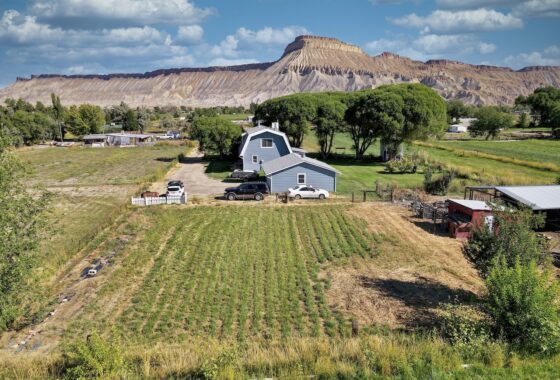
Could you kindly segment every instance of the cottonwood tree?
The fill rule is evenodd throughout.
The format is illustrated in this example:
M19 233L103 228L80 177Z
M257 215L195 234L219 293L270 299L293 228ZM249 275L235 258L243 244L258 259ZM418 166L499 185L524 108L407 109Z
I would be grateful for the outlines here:
M537 119L540 127L545 127L552 128L553 133L557 136L560 135L560 116L558 116L560 101L560 89L553 87L544 87L536 89L531 95L524 97L521 96L516 99L516 105L523 105L528 106L533 114Z
M102 109L98 106L93 105L89 104L81 104L78 108L79 115L83 122L87 125L88 129L88 133L99 133L99 132L105 123L105 114Z
M33 189L23 180L26 170L25 165L8 149L9 141L0 131L0 274L0 331L16 327L19 322L23 323L25 319L24 312L24 302L25 296L32 283L32 272L36 258L36 252L39 242L40 235L45 225L43 212L48 200L48 195L37 189Z
M424 140L430 137L441 135L447 128L446 103L439 94L427 86L420 84L399 84L397 85L387 85L379 87L378 91L401 96L403 103L403 107L401 112L404 117L404 122L391 125L387 124L382 129L380 139L385 145L390 159L394 159L402 143L417 140Z
M269 100L258 106L255 113L255 120L263 120L267 125L278 120L281 129L287 136L291 145L295 147L300 147L306 134L308 133L311 123L315 119L316 113L316 100L313 94L296 94Z
M200 151L206 154L218 154L222 159L230 155L239 144L242 131L241 127L227 120L217 117L198 117L193 120L190 133L191 138L198 142Z
M348 130L354 145L356 159L363 159L365 153L374 142L383 135L389 139L390 132L399 130L404 122L404 116L402 112L404 105L403 99L397 95L375 90L373 91L364 93L355 99L345 113L345 120L348 125Z
M487 140L491 138L493 139L497 137L501 130L511 128L513 124L513 119L510 114L500 111L494 107L488 106L490 107L482 107L476 114L477 119L473 122L469 128L469 132L471 136L476 137L483 136Z
M331 153L333 143L336 133L341 132L345 129L346 126L344 118L347 107L345 103L331 97L328 96L320 98L317 105L315 123L316 127L315 132L320 148L320 153L323 158L328 157Z
M64 137L63 133L62 124L64 117L65 110L61 103L60 98L61 97L57 96L53 93L51 93L51 100L52 104L53 116L59 130L60 137L60 141L62 142Z

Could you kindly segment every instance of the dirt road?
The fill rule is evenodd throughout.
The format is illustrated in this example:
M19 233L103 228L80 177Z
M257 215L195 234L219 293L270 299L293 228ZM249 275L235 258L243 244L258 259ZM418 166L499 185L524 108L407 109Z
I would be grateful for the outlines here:
M165 193L167 182L171 180L179 180L183 181L188 196L213 195L218 195L223 194L225 188L233 185L210 178L205 174L206 164L202 158L202 154L197 150L193 150L184 161L178 164L175 168L168 172L164 180L153 184L150 188L151 191L155 191L161 193Z

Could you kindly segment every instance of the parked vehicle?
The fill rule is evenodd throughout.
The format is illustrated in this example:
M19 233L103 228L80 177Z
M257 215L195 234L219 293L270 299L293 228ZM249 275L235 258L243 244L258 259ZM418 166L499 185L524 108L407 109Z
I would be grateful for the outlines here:
M315 188L311 186L301 185L294 188L288 188L288 197L296 199L325 199L329 197L329 192L326 190Z
M182 181L169 181L168 183L166 196L181 196L185 193L184 186Z
M235 187L226 188L224 196L227 200L248 199L253 199L257 201L263 200L265 196L269 195L269 190L267 184L263 182L247 182Z
M230 175L230 179L241 180L246 181L253 180L257 178L258 178L258 173L254 171L245 171L238 169L233 171Z

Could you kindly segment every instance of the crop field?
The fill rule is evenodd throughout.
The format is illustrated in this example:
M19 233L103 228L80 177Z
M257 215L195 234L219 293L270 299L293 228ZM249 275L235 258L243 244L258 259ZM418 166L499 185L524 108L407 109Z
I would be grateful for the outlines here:
M271 338L297 336L344 336L349 334L349 321L335 308L329 307L325 295L329 287L329 279L320 276L320 271L326 266L345 263L349 257L370 258L375 255L375 234L368 232L362 219L345 214L342 207L323 206L274 207L201 206L181 210L165 209L141 211L141 222L132 222L125 230L133 231L138 241L129 241L128 248L122 251L118 267L114 272L100 275L95 280L105 283L94 300L75 321L68 336L80 336L87 331L110 332L113 325L127 340L135 342L166 341L181 341L193 336L234 337L240 341L248 337Z

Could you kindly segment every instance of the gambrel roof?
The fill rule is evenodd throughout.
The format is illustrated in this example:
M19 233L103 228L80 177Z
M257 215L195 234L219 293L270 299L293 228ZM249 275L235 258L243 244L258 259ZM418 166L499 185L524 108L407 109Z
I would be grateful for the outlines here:
M248 144L252 137L268 132L282 137L283 138L290 153L292 153L292 149L285 133L266 127L258 126L251 128L247 129L245 133L241 136L246 136L240 153L238 157L243 157Z

